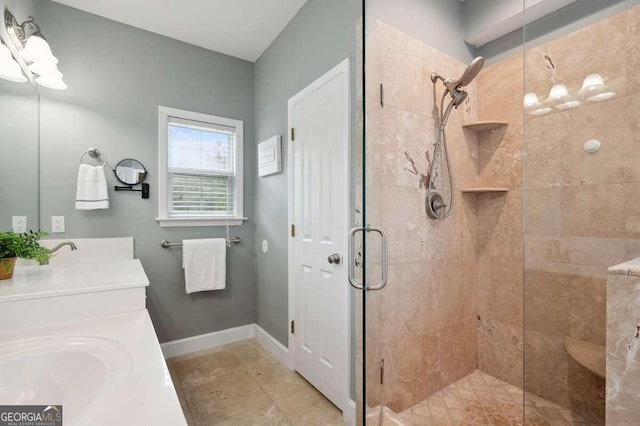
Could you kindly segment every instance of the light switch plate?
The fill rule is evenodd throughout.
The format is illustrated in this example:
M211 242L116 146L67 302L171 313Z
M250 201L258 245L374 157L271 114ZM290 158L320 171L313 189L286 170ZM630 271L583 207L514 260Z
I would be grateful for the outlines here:
M52 233L64 233L65 231L65 217L63 216L52 216Z
M12 231L15 233L25 233L27 230L27 217L25 216L12 216Z

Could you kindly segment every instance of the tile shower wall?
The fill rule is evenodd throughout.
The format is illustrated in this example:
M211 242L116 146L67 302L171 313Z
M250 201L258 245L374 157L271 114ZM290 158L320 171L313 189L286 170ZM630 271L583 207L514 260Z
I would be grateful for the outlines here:
M462 120L475 118L475 84L470 87L469 101L451 114L447 135L457 187L456 206L450 218L444 221L432 221L427 216L425 208L427 170L437 132L434 99L442 93L441 85L435 89L428 78L432 70L451 77L461 75L466 65L414 39L377 20L367 36L366 138L367 164L367 223L384 226L389 236L389 282L384 290L367 293L367 366L368 406L373 407L383 404L398 413L475 370L477 366L475 281L476 259L476 196L462 197L458 189L475 186L477 149L476 134L463 132ZM379 278L379 250L373 237L367 240L367 271L370 282ZM378 387L380 362L383 358L385 369L385 382L382 388ZM379 86L384 85L384 107L380 105Z
M483 197L478 200L478 265L479 369L513 384L522 385L522 350L526 353L524 384L526 390L579 413L592 422L604 423L604 381L581 367L565 354L563 343L566 336L601 345L605 344L606 267L640 255L638 214L632 195L637 191L640 172L638 161L640 106L637 95L640 90L640 72L637 68L637 54L640 49L640 8L634 8L526 51L526 90L544 99L553 83L545 61L545 54L549 54L556 68L558 81L566 84L571 93L577 93L586 74L598 72L618 95L611 101L595 104L584 101L582 107L566 112L554 111L544 117L526 117L524 147L522 143L522 57L510 58L487 68L478 79L479 118L509 121L507 132L488 144L479 141L479 184L507 186L511 190L505 198ZM524 250L521 235L523 152L526 153L524 200ZM587 154L582 145L589 139L598 139L603 145L598 153ZM522 288L522 250L525 254L524 295ZM525 337L522 328L523 296Z

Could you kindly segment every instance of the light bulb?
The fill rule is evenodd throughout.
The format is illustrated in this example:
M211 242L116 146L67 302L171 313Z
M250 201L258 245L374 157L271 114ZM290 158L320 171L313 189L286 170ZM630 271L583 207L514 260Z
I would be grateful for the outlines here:
M546 107L542 108L536 109L528 113L531 115L535 116L539 116L547 114L552 111L552 109L548 107Z

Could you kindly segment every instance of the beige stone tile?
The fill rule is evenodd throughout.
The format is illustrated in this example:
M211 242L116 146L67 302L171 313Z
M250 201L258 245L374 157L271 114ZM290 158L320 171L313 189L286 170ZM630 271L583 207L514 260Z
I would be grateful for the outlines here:
M625 205L626 209L625 216L625 236L629 239L635 239L640 238L640 183L627 183L625 186Z
M623 160L627 154L625 147L631 131L627 113L628 107L628 98L622 97L606 102L585 105L571 112L572 122L571 155L571 163L574 182L581 185L617 183L621 183L627 181ZM583 148L585 141L595 138L601 142L601 148L595 153L586 153Z
M601 278L575 277L571 278L571 304L570 327L570 336L580 340L602 345L606 345L606 280Z
M281 412L288 418L293 425L321 425L325 426L334 425L343 425L342 413L321 394L313 388L300 391L280 399L276 403Z
M525 239L525 246L526 258L530 261L546 261L568 263L576 265L597 266L604 268L620 263L631 258L627 254L626 248L629 240L610 238L580 237L566 237L526 234Z
M525 274L525 330L534 330L549 336L563 338L568 335L570 327L571 293L571 284L572 276L542 271L526 269Z
M281 398L303 390L306 390L312 387L304 378L297 373L280 364L275 365L266 365L261 368L254 374L254 378L265 392L272 400L276 401Z
M540 188L532 187L528 187L524 193L526 206L524 218L526 234L545 235L559 236L562 235L562 197L563 191L561 187L546 187Z
M573 236L605 237L610 238L620 238L624 236L624 210L624 184L609 184L605 185L586 185L578 187L563 187L562 202L562 227L564 235Z
M568 376L568 358L563 348L564 336L552 337L527 328L525 347L526 354L525 361L525 390L541 396L548 400L565 407L569 407ZM540 409L540 404L535 405Z
M522 256L523 251L522 198L522 192L518 190L512 190L506 194L484 194L478 197L478 249L480 253L492 256Z
M225 426L265 425L276 426L288 426L292 424L275 404L273 404L267 408L256 410L250 410L246 413L241 414L228 420L214 424Z
M626 11L626 47L625 52L627 52L626 57L627 89L627 93L635 94L640 93L640 9L636 7Z
M550 114L542 117L528 116L525 120L524 132L525 136L524 152L526 153L525 168L527 188L555 187L573 184L572 167L572 140L571 135L572 114Z
M522 386L523 380L523 332L522 327L517 327L497 321L486 318L482 318L478 323L478 364L480 369L487 372L493 376L516 386Z
M523 261L522 257L497 257L480 255L478 263L478 282L477 294L478 312L482 317L486 317L516 326L522 326L523 308L523 276L522 267Z
M176 358L172 360L173 369L183 388L185 389L219 379L227 375L248 375L243 369L239 359L230 351L225 349L212 352L208 352L203 355L180 358Z
M442 378L444 383L452 383L456 381L477 369L477 345L476 326L475 319L471 318L455 324L445 329L441 330L438 334L438 342L440 354L440 365Z
M231 419L241 414L252 415L268 409L273 403L248 373L243 371L228 374L218 377L215 381L210 381L184 389L187 402L194 420L198 424L212 424Z

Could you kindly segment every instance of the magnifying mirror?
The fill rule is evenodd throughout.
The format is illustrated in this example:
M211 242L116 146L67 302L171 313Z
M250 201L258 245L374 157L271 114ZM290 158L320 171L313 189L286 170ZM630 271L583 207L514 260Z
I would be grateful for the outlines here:
M114 171L118 180L124 184L132 186L140 184L145 181L147 174L146 170L142 163L134 159L124 159L117 163Z

